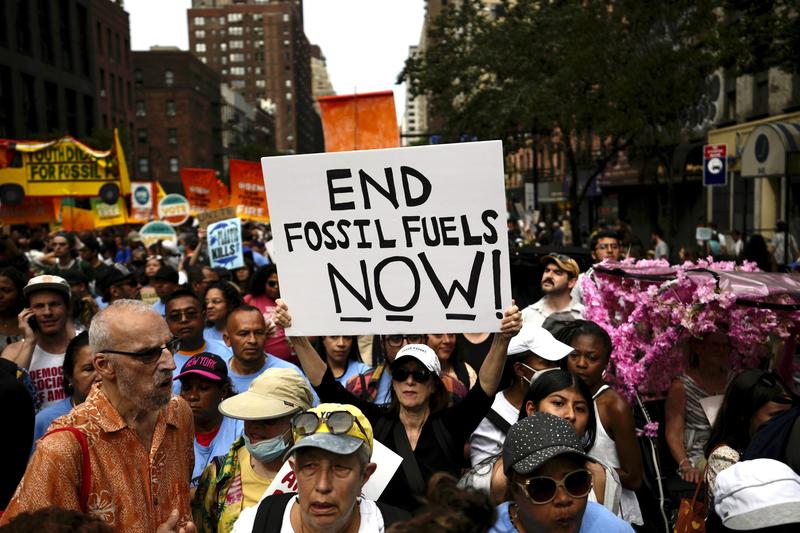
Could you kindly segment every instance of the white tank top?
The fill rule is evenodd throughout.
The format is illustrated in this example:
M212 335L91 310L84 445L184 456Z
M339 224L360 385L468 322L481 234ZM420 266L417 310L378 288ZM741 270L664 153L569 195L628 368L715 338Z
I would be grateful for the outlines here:
M38 344L33 351L31 362L28 369L31 380L37 392L38 398L41 402L41 409L49 405L65 398L66 394L63 387L63 371L64 353L58 354L54 354L44 351Z
M609 466L616 469L621 467L615 443L610 437L603 426L599 413L596 400L600 394L610 387L604 384L593 397L595 409L596 426L597 424L595 442L588 454L592 457L597 459ZM643 525L643 519L639 505L635 493L631 489L622 488L621 499L620 504L621 518L627 522L639 525Z

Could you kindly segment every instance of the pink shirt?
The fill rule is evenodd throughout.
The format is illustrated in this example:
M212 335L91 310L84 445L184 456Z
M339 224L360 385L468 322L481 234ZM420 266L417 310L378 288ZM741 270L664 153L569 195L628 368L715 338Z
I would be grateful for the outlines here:
M264 346L264 350L268 353L299 366L299 360L293 352L286 339L285 332L283 328L275 324L275 331L273 335L267 339ZM266 322L272 322L272 316L273 312L276 307L276 302L265 295L254 297L248 294L244 298L244 302L257 308L263 313Z

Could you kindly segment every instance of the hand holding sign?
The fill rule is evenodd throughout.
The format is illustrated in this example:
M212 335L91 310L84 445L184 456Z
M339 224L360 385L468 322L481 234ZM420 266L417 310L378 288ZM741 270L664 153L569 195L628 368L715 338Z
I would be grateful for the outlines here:
M512 306L505 310L503 319L501 321L501 334L505 339L510 339L518 334L522 327L522 316L520 311L512 299Z

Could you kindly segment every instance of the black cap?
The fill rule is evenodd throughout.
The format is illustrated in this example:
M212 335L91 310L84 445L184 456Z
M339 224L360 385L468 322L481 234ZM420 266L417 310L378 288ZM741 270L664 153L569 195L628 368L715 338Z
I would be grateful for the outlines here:
M105 294L111 286L134 279L134 275L126 266L116 263L109 267L102 276L97 279L97 287L101 294L105 295Z
M183 366L179 375L174 378L174 381L190 375L198 375L210 380L223 382L227 381L228 377L227 365L223 359L217 355L209 352L203 352L190 357Z
M89 280L87 276L81 271L68 271L62 273L62 277L71 285L80 283L89 284Z
M159 268L155 275L152 276L152 279L155 279L167 281L177 284L179 281L179 274L172 266L166 265Z
M552 458L566 454L577 455L594 462L583 450L581 440L570 423L563 419L548 413L538 412L517 422L509 428L503 449L504 470L507 476L514 472L525 475L534 471Z

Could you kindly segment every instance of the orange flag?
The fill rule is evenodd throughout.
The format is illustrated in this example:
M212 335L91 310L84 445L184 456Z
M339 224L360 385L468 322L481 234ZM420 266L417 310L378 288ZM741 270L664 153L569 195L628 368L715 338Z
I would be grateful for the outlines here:
M231 187L230 205L236 206L236 215L243 219L264 222L269 222L269 214L261 163L230 159L230 179Z
M219 203L216 173L215 169L193 168L181 168L180 173L184 188L185 195L190 205L190 210L195 213L217 208Z
M400 147L400 142L393 94L392 90L380 92L318 98L321 109L326 152Z

